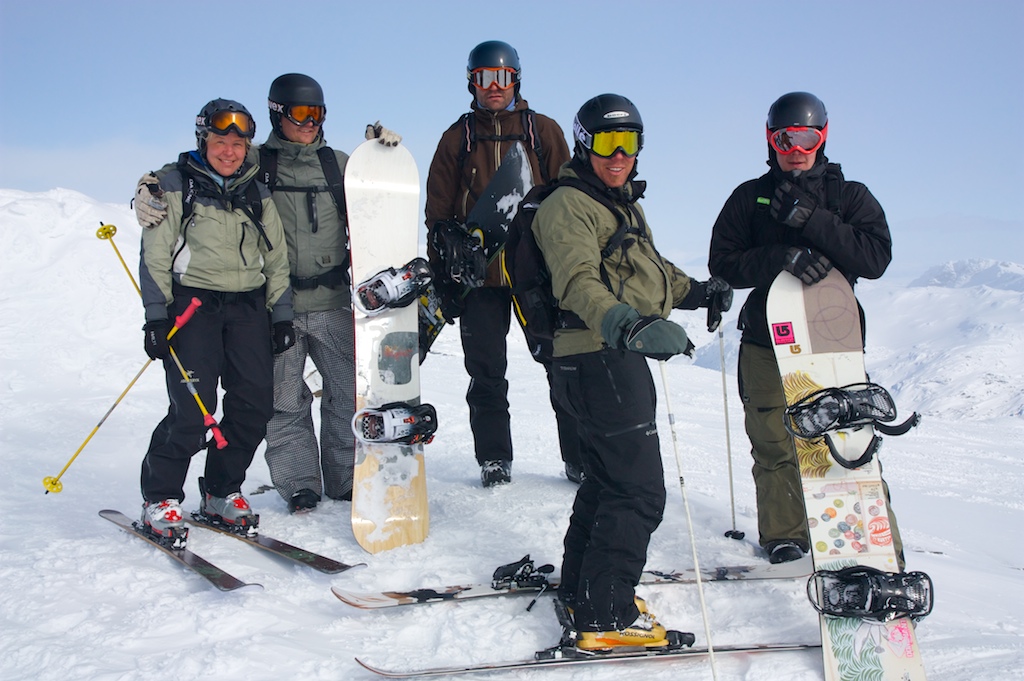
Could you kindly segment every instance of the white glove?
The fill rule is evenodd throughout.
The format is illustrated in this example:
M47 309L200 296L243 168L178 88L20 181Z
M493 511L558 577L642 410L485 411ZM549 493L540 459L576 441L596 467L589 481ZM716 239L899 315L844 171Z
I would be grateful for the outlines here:
M162 199L164 192L159 186L159 182L154 173L148 172L140 178L133 201L137 220L142 228L152 228L159 224L166 217L168 205Z
M366 125L365 137L367 140L378 139L379 143L389 147L396 146L402 141L402 136L382 126L379 120L375 123Z

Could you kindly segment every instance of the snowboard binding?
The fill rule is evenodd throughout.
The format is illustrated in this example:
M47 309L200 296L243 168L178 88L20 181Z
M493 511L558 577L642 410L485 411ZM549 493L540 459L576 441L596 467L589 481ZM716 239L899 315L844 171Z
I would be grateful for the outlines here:
M855 565L837 571L821 570L812 574L807 583L807 594L814 608L821 614L837 617L850 617L887 622L907 615L916 621L930 614L933 604L933 585L930 577L924 572L887 573L869 566Z
M361 441L373 444L428 444L432 440L437 428L436 409L428 403L414 406L404 402L394 402L375 408L366 408L356 412L352 421L352 428L355 435Z
M479 228L473 229L454 220L437 221L430 231L429 238L433 249L438 253L445 269L445 275L452 281L470 288L478 288L483 286L487 269L487 260L482 243L482 236L477 236L480 232Z
M352 300L358 310L368 316L375 316L388 310L407 306L418 299L427 288L433 277L429 264L425 259L417 257L401 268L388 268L373 275L356 286Z

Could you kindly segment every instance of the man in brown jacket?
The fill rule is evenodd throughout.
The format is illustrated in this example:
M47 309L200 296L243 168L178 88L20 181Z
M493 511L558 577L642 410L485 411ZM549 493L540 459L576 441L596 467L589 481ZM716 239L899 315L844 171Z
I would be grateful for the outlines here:
M521 66L515 48L501 41L486 41L477 46L470 52L467 69L468 89L474 96L470 112L461 117L442 135L428 173L425 213L428 231L437 221L454 220L464 224L510 147L519 140L528 151L535 185L556 177L560 166L570 158L563 132L554 120L534 112L520 95ZM512 454L506 375L506 341L511 319L511 291L501 275L498 258L491 263L483 286L461 297L462 286L446 278L437 252L427 243L443 313L449 321L461 316L460 329L466 368L471 380L467 396L477 461L481 467L481 479L484 487L510 482ZM563 460L568 478L580 482L579 443L575 420L554 403Z

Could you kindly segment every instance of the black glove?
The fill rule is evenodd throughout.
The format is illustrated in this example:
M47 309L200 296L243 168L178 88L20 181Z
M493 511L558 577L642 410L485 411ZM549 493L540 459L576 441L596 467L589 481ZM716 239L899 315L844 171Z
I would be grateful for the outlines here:
M733 300L733 289L722 277L712 276L705 284L705 300L702 306L707 308L707 328L709 332L714 332L719 326L722 320L722 313L730 310Z
M277 355L282 353L294 346L296 339L293 323L290 321L281 321L273 324L272 334L273 348L273 353Z
M773 218L786 225L798 229L804 227L816 207L816 202L811 196L788 181L783 181L775 190L774 195L770 202L770 212Z
M170 356L168 338L167 338L170 328L169 320L166 319L147 322L143 327L144 335L144 350L151 360L164 360Z
M809 248L791 247L786 252L784 269L800 279L806 285L810 286L824 279L833 266L831 262L821 253Z
M433 286L439 302L442 314L446 322L450 324L461 315L464 309L463 286L454 282L449 279L434 279Z

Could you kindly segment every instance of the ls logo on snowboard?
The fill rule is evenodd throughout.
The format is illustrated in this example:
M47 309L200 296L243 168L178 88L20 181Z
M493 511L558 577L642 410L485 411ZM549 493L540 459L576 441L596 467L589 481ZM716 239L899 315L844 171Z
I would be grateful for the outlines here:
M774 345L793 345L790 349L792 354L800 354L802 351L800 346L795 344L796 342L792 322L780 322L771 324Z

